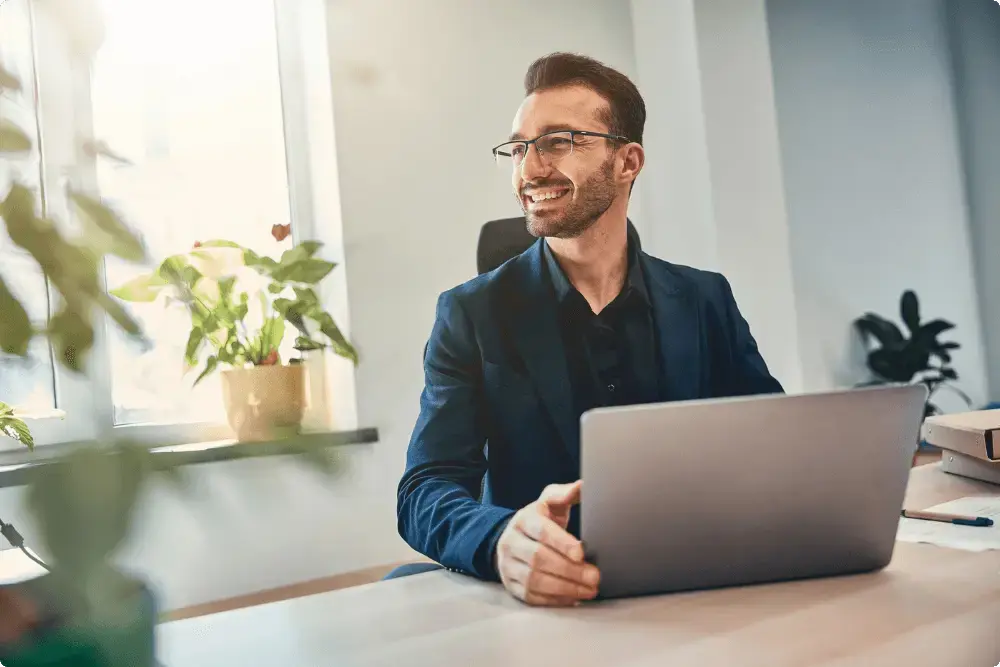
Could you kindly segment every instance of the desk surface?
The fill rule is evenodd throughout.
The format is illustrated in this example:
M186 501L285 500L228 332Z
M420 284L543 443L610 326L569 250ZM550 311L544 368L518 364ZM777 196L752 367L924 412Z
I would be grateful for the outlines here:
M242 667L246 665L317 666L533 666L556 667L696 665L703 667L814 667L877 666L992 667L1000 661L1000 551L975 553L898 542L892 564L880 573L604 602L566 610L532 609L513 600L498 586L442 571L158 626L161 656L167 667ZM999 488L947 475L930 464L912 471L906 507L923 508L961 496L1000 494Z

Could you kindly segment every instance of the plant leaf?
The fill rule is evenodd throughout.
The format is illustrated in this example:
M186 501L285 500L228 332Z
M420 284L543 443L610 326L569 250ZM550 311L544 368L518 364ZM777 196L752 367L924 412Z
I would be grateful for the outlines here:
M23 89L20 80L12 73L0 64L0 90L9 90L19 92Z
M94 341L94 332L90 320L74 310L64 308L50 319L48 331L56 355L67 368L78 373L83 371L86 359Z
M205 333L203 329L197 326L192 328L185 349L185 362L190 366L196 365L199 351L202 345L205 341Z
M324 278L336 267L334 263L319 259L309 258L294 263L287 266L283 265L273 272L273 279L280 282L292 282L310 284L318 283Z
M903 293L900 303L900 311L902 320L911 333L916 333L920 327L920 321L919 302L915 293L911 290L908 290Z
M0 275L0 348L3 352L21 357L26 357L28 351L28 347L33 334L32 326L28 315L22 305L9 289Z
M331 340L333 350L340 356L348 359L357 365L358 360L358 354L354 347L347 341L329 313L323 312L316 317L314 317L319 325L321 332Z
M954 324L948 321L941 319L937 319L921 326L918 333L922 336L929 340L933 340L942 333L955 328Z
M900 344L904 341L903 334L895 324L873 313L868 313L855 321L855 326L864 334L870 335L876 339L883 347L889 347Z
M146 250L140 239L132 232L115 211L101 201L82 193L70 190L70 196L82 219L90 225L92 232L98 232L97 236L103 235L106 239L97 247L102 249L106 247L108 252L128 261L135 262L143 261L146 257Z
M218 364L218 359L214 355L207 358L205 367L196 379L194 385L198 384L206 377L215 370Z
M33 146L31 139L18 127L11 122L0 118L0 154L7 154L24 153L30 151Z
M156 272L136 277L116 289L110 291L110 294L124 301L146 303L155 301L164 288L169 282Z

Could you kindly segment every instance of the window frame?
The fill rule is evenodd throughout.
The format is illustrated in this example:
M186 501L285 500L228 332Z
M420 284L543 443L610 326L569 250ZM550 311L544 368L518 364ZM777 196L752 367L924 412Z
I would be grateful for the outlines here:
M337 269L319 288L320 299L350 339L339 190L329 184L338 184L329 44L327 34L327 10L324 0L271 0L273 8L288 189L293 241L316 240L324 242L324 255L338 263ZM111 382L111 362L108 344L109 324L106 317L95 328L95 342L86 377L76 376L56 364L54 385L58 410L42 415L31 415L26 419L38 446L93 440L127 440L152 445L173 445L233 439L233 433L222 414L220 422L115 424ZM50 66L39 44L49 40L74 41L73 27L64 16L28 0L33 29L32 46L36 71L41 157L46 165L46 131L58 131L48 110L63 108L57 98L67 92L53 84L49 90ZM317 380L322 388L317 395L335 395L338 401L329 407L339 430L357 428L353 364L328 362L325 375ZM74 135L92 136L89 65L99 43L88 49L68 49L74 56L64 65L74 68L71 106L74 111ZM76 177L87 187L97 191L95 161L78 151L75 159ZM60 192L57 173L43 166L42 175L47 193ZM18 443L0 438L0 451L21 448Z

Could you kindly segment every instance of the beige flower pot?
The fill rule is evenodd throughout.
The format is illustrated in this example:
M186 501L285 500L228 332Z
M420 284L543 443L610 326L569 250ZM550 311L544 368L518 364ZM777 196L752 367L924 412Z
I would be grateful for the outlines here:
M225 370L221 372L223 396L229 424L235 432L239 441L258 441L274 439L297 433L301 426L307 401L306 394L306 375L303 365L280 366L276 365Z

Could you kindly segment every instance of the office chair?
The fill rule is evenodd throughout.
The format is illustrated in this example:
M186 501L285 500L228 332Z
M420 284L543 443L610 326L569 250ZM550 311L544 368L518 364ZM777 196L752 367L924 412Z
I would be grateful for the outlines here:
M478 240L477 253L477 270L480 275L493 270L508 260L520 254L529 248L537 239L528 232L524 216L489 221L482 226ZM628 224L628 233L640 248L639 237L633 224L629 219Z

